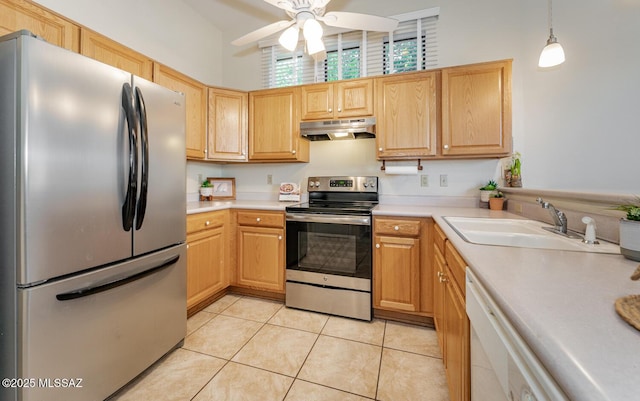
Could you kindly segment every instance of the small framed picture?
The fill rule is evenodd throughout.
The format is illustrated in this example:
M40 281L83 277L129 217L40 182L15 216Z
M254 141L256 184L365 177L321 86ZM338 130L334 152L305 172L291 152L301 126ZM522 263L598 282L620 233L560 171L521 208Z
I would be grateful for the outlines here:
M235 199L236 194L235 191L235 178L225 178L211 177L207 177L207 180L212 184L213 190L212 197L215 199Z

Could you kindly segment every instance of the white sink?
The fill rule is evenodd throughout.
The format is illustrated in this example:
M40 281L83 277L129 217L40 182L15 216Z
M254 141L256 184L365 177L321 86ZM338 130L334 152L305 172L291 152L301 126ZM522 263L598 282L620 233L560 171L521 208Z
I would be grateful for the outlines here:
M534 220L460 217L443 217L446 222L467 242L478 244L544 249L549 249L586 252L620 254L618 245L602 241L596 245L585 244L579 239L571 239L555 233L550 232L543 228L545 224Z

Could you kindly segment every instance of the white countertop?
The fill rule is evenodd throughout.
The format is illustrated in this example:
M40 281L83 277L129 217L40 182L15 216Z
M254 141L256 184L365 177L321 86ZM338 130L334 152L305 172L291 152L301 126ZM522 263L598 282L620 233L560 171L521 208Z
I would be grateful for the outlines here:
M206 212L229 209L254 209L278 211L284 211L286 206L296 203L288 202L253 200L230 200L228 201L204 201L200 202L196 201L192 202L187 202L187 209L186 211L187 215Z
M515 218L520 217L506 212L475 208L455 208L397 205L378 205L373 212L374 216L433 217L520 334L571 400L576 401L624 401L640 399L640 333L621 319L615 311L614 302L619 297L640 293L640 283L628 279L639 264L616 255L478 245L465 242L441 217L448 216ZM284 210L287 204L278 202L235 201L231 204L206 206L212 208L250 208ZM192 208L191 212L208 210Z

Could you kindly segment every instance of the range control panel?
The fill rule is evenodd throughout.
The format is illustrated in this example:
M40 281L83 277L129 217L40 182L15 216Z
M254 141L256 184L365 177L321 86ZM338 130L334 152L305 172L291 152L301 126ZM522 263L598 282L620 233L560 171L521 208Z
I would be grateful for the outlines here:
M321 191L352 192L369 192L378 193L378 177L374 176L364 176L350 177L346 176L334 177L319 177L309 177L308 182L308 191L311 192Z

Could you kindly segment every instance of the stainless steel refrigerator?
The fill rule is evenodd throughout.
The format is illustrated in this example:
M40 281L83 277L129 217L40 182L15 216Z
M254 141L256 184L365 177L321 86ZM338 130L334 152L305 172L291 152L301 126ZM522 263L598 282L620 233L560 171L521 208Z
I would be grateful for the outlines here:
M57 47L23 31L0 38L0 330L0 400L104 400L184 340L186 330L185 173L185 96L110 66Z

